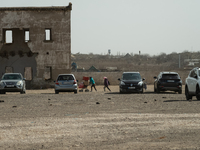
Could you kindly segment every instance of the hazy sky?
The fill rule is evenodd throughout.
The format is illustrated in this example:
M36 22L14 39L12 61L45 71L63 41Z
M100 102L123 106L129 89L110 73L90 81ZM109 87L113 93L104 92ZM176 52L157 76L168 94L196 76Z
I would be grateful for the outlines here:
M186 50L191 51L200 51L200 0L31 0L8 0L4 1L2 0L0 6L3 7L39 6L67 6L72 1L72 53L78 53L76 52L84 53L107 54L109 48L112 54L118 54L129 53L138 54L139 50L143 54L157 55L163 53L182 52Z

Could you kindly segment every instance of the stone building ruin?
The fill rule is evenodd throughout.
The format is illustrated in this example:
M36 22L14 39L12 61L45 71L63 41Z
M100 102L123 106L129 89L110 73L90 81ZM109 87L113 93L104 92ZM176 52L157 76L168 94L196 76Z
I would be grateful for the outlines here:
M65 7L8 7L0 8L0 73L0 77L5 73L15 72L16 73L21 73L26 78L26 82L30 85L44 84L50 81L54 81L59 73L71 73L71 15L72 5L70 2L69 5Z

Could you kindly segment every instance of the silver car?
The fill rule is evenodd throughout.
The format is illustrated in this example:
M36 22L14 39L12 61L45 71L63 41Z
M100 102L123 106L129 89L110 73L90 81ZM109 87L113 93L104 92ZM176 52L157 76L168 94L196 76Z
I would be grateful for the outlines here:
M26 92L26 86L25 79L23 77L21 73L5 73L2 77L1 81L0 82L0 94L6 94L6 92L20 92L21 94L25 94Z
M56 81L55 82L55 94L59 94L59 92L74 92L76 95L77 91L77 82L75 76L72 74L59 74Z

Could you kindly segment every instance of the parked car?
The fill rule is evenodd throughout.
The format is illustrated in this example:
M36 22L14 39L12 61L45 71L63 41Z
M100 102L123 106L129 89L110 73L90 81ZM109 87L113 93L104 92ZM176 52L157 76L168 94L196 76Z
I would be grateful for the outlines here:
M144 78L142 79L139 72L123 72L121 80L120 77L118 80L120 81L119 85L119 89L120 93L130 92L134 92L143 93L144 84L143 82L145 79Z
M160 72L158 76L156 77L155 75L154 80L155 78L154 85L154 92L160 93L158 92L162 91L174 91L180 93L178 94L182 94L182 81L178 73L174 72Z
M59 92L74 92L76 95L77 91L77 82L75 76L72 74L59 74L56 81L55 82L55 94L59 94Z
M26 86L25 79L23 77L21 73L5 73L2 77L1 81L0 82L0 94L6 94L6 92L20 92L21 94L25 94L26 92Z
M196 96L197 100L200 100L200 68L196 67L197 68L193 68L190 72L188 76L185 81L185 95L187 100L192 99L193 96Z

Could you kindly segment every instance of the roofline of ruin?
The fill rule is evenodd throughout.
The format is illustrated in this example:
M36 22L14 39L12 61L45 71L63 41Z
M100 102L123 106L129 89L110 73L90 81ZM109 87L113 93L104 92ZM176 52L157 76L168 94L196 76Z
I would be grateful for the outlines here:
M67 11L72 10L72 3L68 3L70 4L67 6L60 6L44 7L0 7L0 11L58 11L62 10L63 11Z

